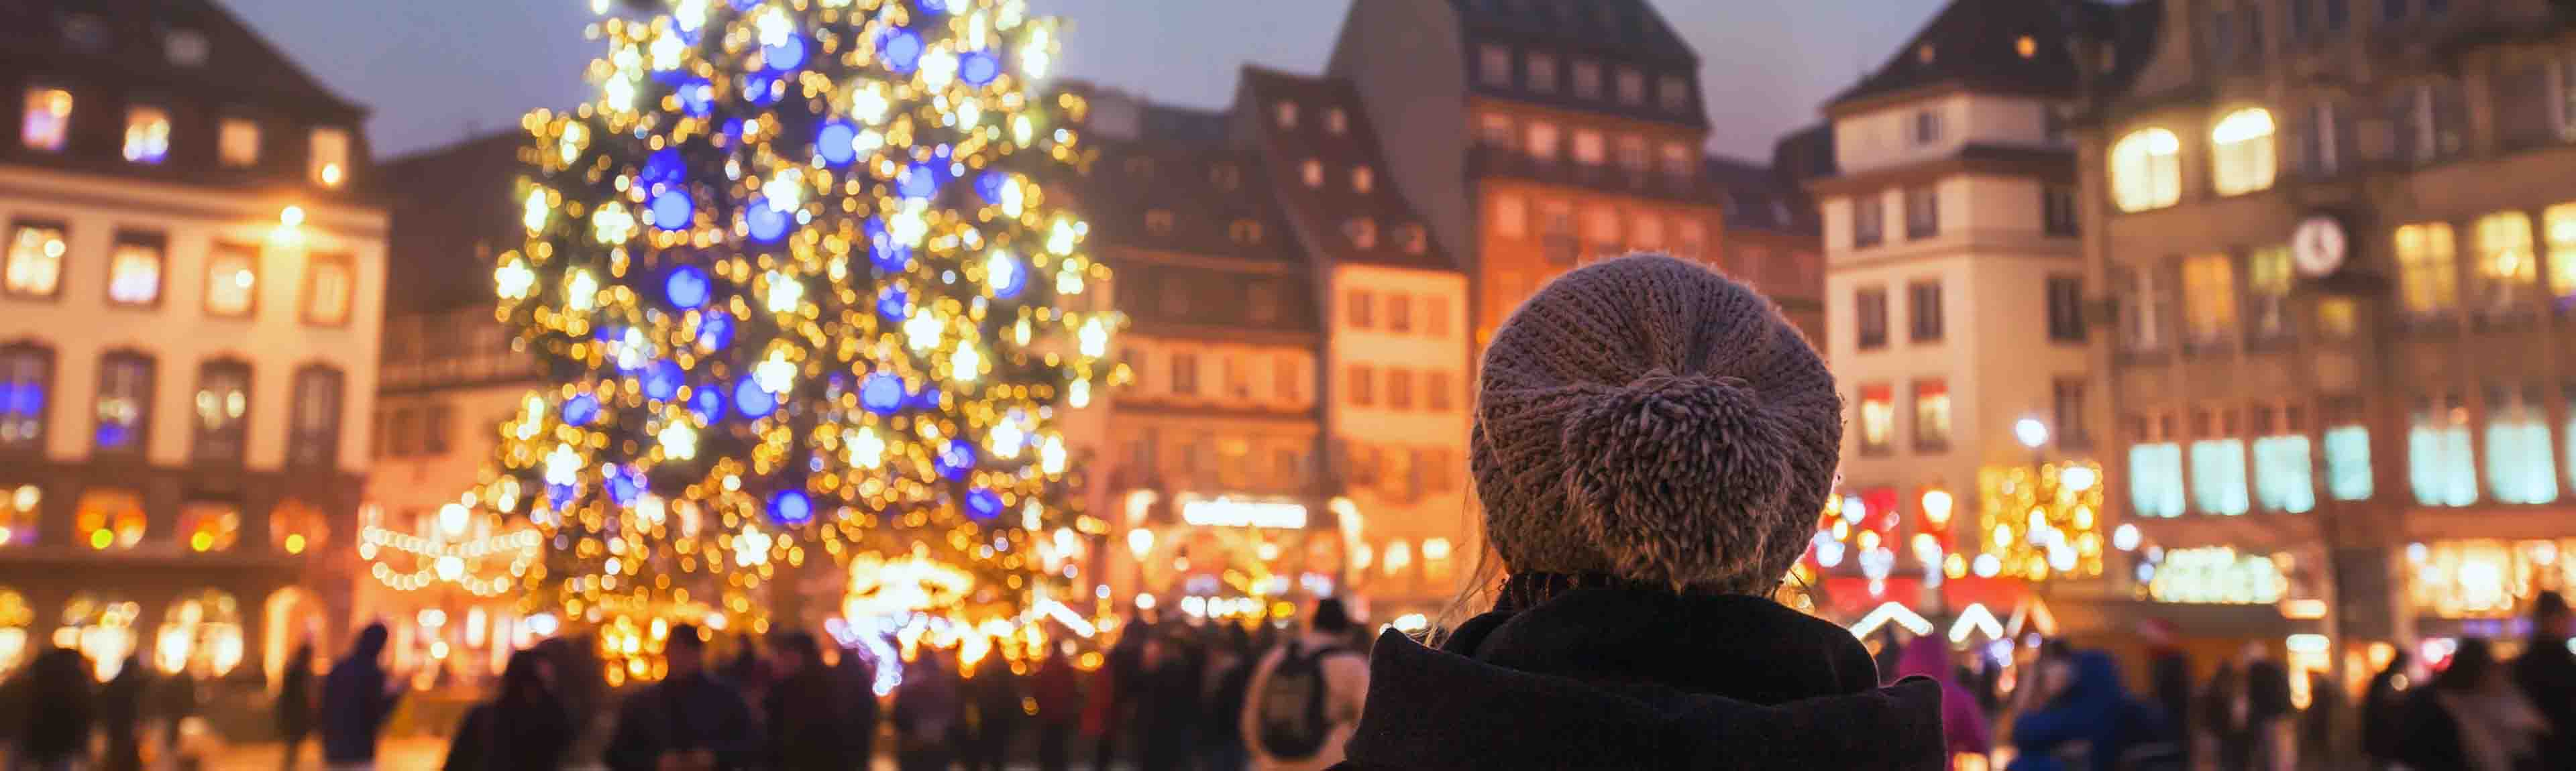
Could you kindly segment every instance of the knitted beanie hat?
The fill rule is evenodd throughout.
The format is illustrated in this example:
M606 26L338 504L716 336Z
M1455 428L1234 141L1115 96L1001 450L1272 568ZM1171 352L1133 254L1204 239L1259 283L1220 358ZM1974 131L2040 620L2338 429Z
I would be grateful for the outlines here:
M1765 595L1780 581L1810 540L1836 469L1842 428L1840 397L1820 357L1767 299L1709 269L1660 254L1636 254L1576 269L1542 288L1503 323L1484 355L1471 444L1471 463L1490 541L1513 573L1597 574L1691 591Z

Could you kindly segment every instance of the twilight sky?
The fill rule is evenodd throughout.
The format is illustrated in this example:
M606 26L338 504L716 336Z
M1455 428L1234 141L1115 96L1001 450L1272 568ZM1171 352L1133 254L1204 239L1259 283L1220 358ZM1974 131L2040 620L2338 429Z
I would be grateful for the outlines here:
M592 19L587 0L220 0L341 94L374 108L367 132L380 158L421 150L511 126L530 108L574 105L589 93L580 71L600 49L580 31ZM1712 121L1713 151L1765 159L1776 136L1817 119L1820 102L1878 63L1942 5L1943 0L1651 0L1700 52ZM1319 72L1351 0L1030 0L1034 10L1068 20L1064 76L1090 80L1176 104L1214 108L1231 98L1238 67L1247 62L1299 72Z

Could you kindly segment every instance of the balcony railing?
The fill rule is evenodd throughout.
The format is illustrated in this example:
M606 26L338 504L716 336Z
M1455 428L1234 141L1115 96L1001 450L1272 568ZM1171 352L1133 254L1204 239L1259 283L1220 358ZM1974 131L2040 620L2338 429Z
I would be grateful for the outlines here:
M1543 183L1587 188L1607 192L1684 201L1714 201L1716 195L1697 177L1678 177L1648 169L1578 163L1563 159L1545 160L1505 148L1478 146L1470 150L1468 170L1471 176L1497 176L1519 178Z

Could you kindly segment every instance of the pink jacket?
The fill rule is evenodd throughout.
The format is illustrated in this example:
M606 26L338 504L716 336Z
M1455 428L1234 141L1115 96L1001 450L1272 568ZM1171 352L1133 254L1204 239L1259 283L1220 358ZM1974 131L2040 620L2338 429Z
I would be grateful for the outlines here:
M1921 675L1937 681L1942 691L1942 719L1947 748L1951 754L1987 754L1991 745L1988 722L1973 694L1956 682L1947 641L1933 635L1915 637L1903 647L1894 677Z

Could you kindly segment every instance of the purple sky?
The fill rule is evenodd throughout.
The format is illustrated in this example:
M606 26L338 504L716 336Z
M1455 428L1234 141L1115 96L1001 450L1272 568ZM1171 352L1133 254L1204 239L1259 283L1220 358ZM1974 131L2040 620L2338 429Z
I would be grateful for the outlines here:
M510 127L530 108L567 106L587 97L580 71L600 48L579 33L592 18L586 0L220 0L339 92L374 109L368 133L380 157L447 144L476 132ZM1700 52L1713 125L1712 150L1761 159L1781 133L1816 120L1820 102L1886 56L1943 4L1941 0L1651 0ZM1351 0L1030 0L1036 10L1068 20L1064 73L1178 104L1216 107L1231 97L1238 66L1247 62L1301 72L1319 71Z

